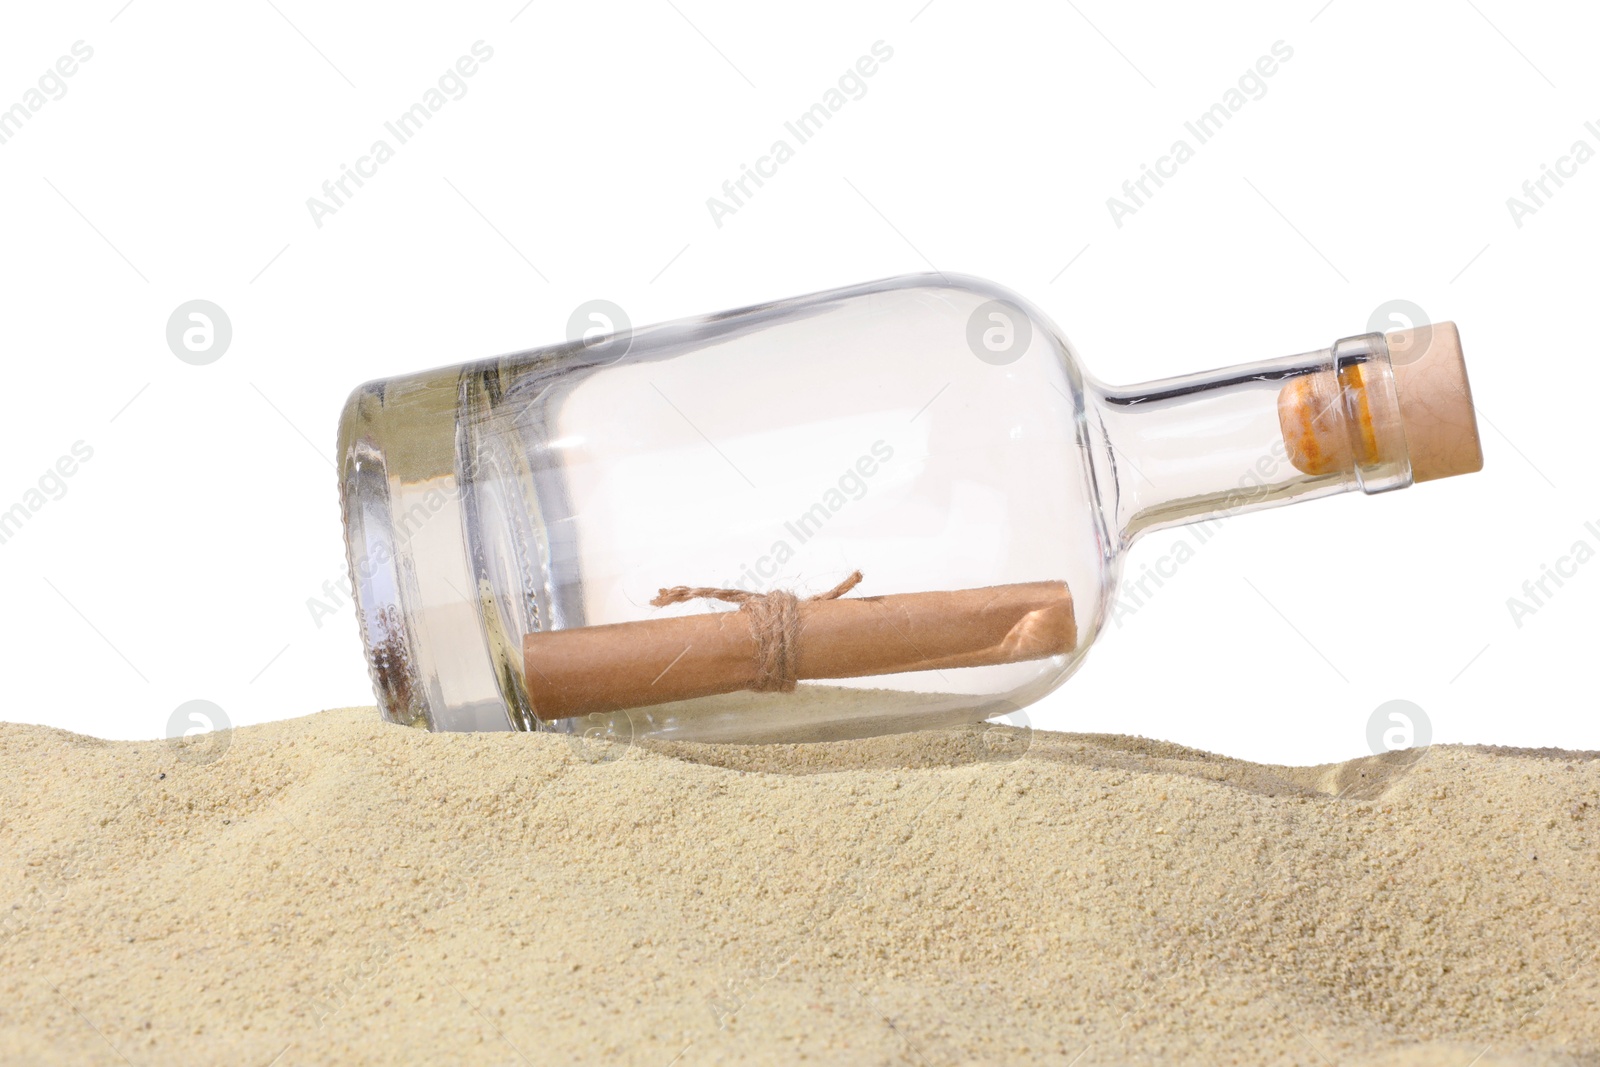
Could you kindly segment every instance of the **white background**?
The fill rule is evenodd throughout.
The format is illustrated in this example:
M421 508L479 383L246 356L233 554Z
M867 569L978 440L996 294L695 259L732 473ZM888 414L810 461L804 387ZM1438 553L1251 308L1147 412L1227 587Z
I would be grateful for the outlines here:
M0 551L7 697L0 717L111 737L160 737L175 706L204 697L240 725L373 700L350 608L315 625L306 601L345 576L332 455L338 409L361 380L559 341L577 304L601 296L626 307L636 325L937 266L993 278L1046 309L1101 379L1124 383L1316 348L1365 329L1375 307L1401 297L1461 326L1483 425L1485 472L1370 499L1359 494L1232 520L1137 614L1108 629L1078 676L1031 712L1045 729L1145 734L1249 758L1306 763L1365 755L1367 717L1384 701L1404 697L1426 710L1436 741L1600 748L1593 681L1600 562L1586 564L1518 627L1506 603L1581 538L1600 548L1592 428L1597 385L1591 316L1600 160L1585 165L1518 227L1506 203L1600 120L1594 19L1578 5L1350 0L1236 4L812 3L785 8L696 0L600 5L506 2L332 7L295 0L8 6L0 33L0 108L14 104L80 39L94 55L0 150L5 409L0 508L16 503L80 439L94 454ZM426 128L319 229L305 204L480 39L495 54ZM895 52L855 99L719 229L705 204L880 39ZM1116 227L1105 205L1281 39L1294 58L1141 209ZM172 309L196 297L222 305L235 331L229 351L207 367L180 363L164 339ZM1136 547L1130 572L1171 550L1173 530Z

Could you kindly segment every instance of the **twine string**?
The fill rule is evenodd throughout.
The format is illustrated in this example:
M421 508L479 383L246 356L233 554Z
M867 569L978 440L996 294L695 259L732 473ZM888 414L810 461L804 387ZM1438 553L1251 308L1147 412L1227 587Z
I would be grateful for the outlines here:
M799 597L789 590L775 590L765 593L756 593L738 589L679 586L661 589L651 603L658 608L703 598L737 604L749 620L757 651L756 681L750 688L764 692L793 692L797 685L798 651L797 647L800 629ZM858 569L830 590L804 599L809 602L837 599L852 589L864 579Z

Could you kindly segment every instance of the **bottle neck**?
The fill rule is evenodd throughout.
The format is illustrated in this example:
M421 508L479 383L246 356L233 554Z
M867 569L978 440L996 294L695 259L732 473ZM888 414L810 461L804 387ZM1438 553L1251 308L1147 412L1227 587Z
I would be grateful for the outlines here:
M1208 520L1360 488L1371 494L1410 485L1411 474L1386 340L1379 333L1341 340L1329 349L1122 388L1096 386L1091 428L1098 417L1101 471L1125 547L1142 534L1172 526Z

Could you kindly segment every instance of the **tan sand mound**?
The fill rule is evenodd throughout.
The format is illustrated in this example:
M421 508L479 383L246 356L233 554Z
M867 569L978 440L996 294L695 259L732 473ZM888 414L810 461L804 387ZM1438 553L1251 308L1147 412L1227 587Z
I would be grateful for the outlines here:
M521 1063L955 1063L1460 1065L1600 1063L1600 761L1595 754L1444 747L1317 768L1266 767L1131 738L969 729L821 745L588 747L549 735L431 735L380 723L372 709L345 709L174 745L103 742L44 728L0 725L0 1062L84 1064Z

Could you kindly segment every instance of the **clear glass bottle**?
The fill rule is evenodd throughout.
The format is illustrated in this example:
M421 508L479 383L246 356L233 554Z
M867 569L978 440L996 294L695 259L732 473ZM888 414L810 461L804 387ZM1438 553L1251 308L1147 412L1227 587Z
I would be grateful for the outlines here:
M1453 326L1349 338L1322 350L1127 388L1109 388L1088 377L1058 329L1020 297L977 278L918 274L368 383L352 392L340 421L341 499L358 615L382 714L393 721L440 730L530 729L728 741L829 739L984 720L1035 701L1071 676L1107 618L1124 552L1137 536L1163 527L1357 489L1375 493L1482 466L1469 394ZM680 585L821 594L859 570L865 578L846 598L1065 586L1070 634L1007 660L856 676L791 679L792 691L731 691L551 715L531 696L527 671L536 643L565 630L737 611L711 599L652 606L662 588ZM683 669L631 655L639 628L593 630L610 656L578 663L592 681ZM939 620L971 611L938 598L919 602Z

